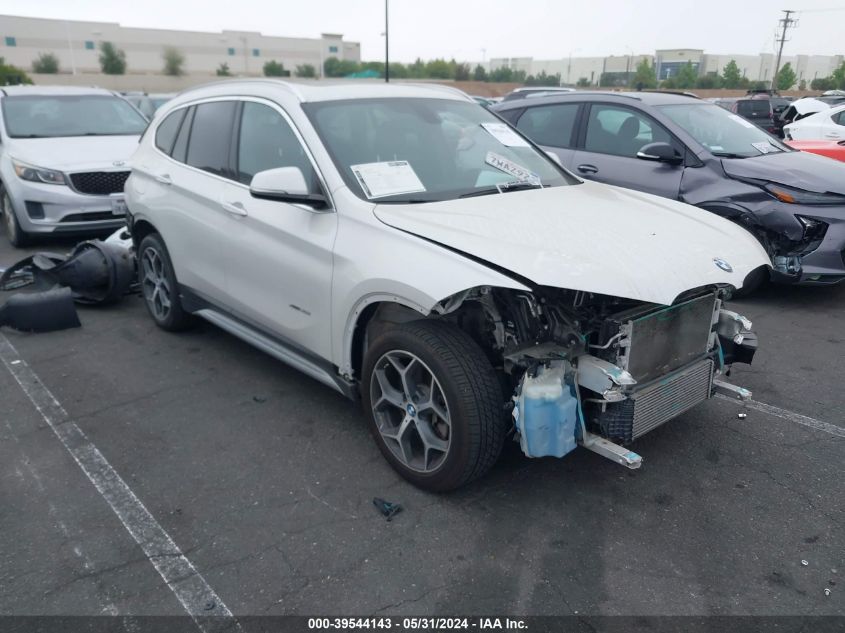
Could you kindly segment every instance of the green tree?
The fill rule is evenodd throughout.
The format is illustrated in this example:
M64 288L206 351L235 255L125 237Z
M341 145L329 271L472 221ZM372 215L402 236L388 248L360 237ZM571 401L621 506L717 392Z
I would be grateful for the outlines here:
M113 43L106 41L100 42L99 62L103 73L111 75L121 75L125 74L127 65L125 52L121 49L116 48Z
M488 77L486 69L482 65L478 64L475 68L473 72L473 79L476 81L488 81Z
M654 67L650 60L644 59L637 65L631 84L639 89L653 89L657 87L657 81L656 72Z
M776 88L779 90L789 90L797 83L797 76L789 61L779 70L776 81Z
M827 89L836 89L845 90L845 62L844 62L832 73L831 78L834 87Z
M426 78L445 79L454 79L454 67L448 62L442 59L437 58L426 63L425 68Z
M678 83L675 77L669 77L660 83L660 88L667 90L674 90L679 88Z
M224 62L217 67L216 71L216 75L226 77L231 76L230 69L228 63Z
M32 84L31 80L23 70L9 64L6 64L4 58L0 56L0 86L4 85L27 84Z
M39 53L38 58L32 62L33 72L43 74L57 74L59 71L59 62L57 56L52 53Z
M389 66L390 70L390 78L401 79L408 78L409 74L408 67L402 63L398 62L391 62Z
M507 67L499 67L491 71L489 77L490 77L490 81L499 83L510 82L514 82L514 71Z
M812 80L810 84L810 89L816 91L825 91L829 90L834 89L834 80L830 77L825 78L817 78Z
M174 47L166 47L162 54L164 61L164 66L163 71L165 75L172 76L180 76L184 74L184 70L185 56L181 51Z
M408 66L408 72L410 78L422 78L426 77L426 64L418 57L413 63Z
M295 70L295 74L297 77L308 78L316 78L316 67L311 64L303 64L301 65L297 65Z
M724 68L722 72L723 87L729 89L736 89L741 87L743 78L739 68L735 60L732 59Z
M457 63L454 67L454 79L457 81L468 81L471 77L471 71L469 65L465 63Z
M106 74L117 75L125 74L127 66L125 52L121 49L117 48L114 44L108 41L100 42L100 48L99 61L102 72Z
M801 91L806 91L807 89L807 82L804 78L799 83L799 87L797 88Z
M693 66L691 61L688 61L687 63L681 66L676 77L676 84L679 89L687 89L695 87L698 77L698 73L695 67Z
M283 63L278 62L274 60L268 60L263 66L263 72L264 76L273 77L290 77L290 71L284 69Z
M591 86L591 84L590 80L586 77L580 77L577 81L576 86L580 88L586 88Z
M694 87L704 89L717 89L723 87L723 78L719 75L715 73L709 73L698 78Z
M560 74L550 75L545 72L543 69L537 76L529 75L525 80L526 85L531 86L538 86L542 87L551 86L560 86Z
M359 64L350 60L341 60L335 57L330 57L325 60L323 65L324 75L328 77L345 77L345 76L359 71L360 69Z

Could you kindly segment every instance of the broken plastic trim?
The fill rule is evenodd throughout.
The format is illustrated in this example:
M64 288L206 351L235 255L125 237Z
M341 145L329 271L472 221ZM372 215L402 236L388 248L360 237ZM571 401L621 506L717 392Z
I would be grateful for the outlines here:
M54 288L46 291L33 293L22 293L11 296L0 308L0 326L8 326L21 331L32 332L49 332L77 327L81 325L77 315L71 291L67 288Z

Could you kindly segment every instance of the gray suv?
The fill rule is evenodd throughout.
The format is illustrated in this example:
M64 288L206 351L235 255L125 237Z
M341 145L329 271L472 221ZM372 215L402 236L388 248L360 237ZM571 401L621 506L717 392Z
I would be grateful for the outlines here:
M753 233L766 249L773 263L772 280L789 283L830 284L845 280L845 164L818 156L793 150L779 140L748 121L711 103L689 96L667 93L619 93L579 92L566 95L502 103L492 109L557 159L564 167L585 178L689 203L734 221Z

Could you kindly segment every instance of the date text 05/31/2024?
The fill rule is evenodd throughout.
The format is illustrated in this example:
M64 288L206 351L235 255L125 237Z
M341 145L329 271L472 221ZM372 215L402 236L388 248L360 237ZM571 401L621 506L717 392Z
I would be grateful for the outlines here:
M455 630L521 630L527 628L526 621L516 618L482 617L471 618L415 617L394 618L388 617L371 617L367 618L308 618L308 630L359 630L374 629L403 631L422 630L436 631Z

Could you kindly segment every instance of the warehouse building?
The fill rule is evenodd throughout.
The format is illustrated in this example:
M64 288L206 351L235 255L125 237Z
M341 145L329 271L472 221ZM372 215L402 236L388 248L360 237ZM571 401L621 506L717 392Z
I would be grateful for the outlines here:
M319 39L281 37L266 35L258 32L225 30L218 33L124 27L117 23L61 20L0 15L0 55L10 64L29 70L40 53L52 53L58 57L62 72L85 73L99 73L99 43L107 40L126 53L127 73L161 73L164 65L163 54L167 47L176 47L185 57L184 72L213 74L221 64L227 64L231 73L238 75L260 75L265 62L272 60L282 63L286 69L293 70L299 65L309 64L320 70L324 59L331 57L360 62L360 43L343 41L342 34L323 33Z

